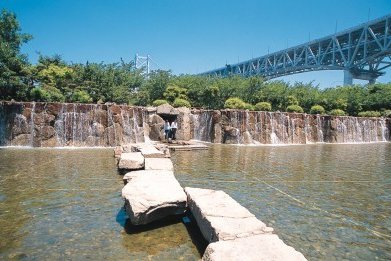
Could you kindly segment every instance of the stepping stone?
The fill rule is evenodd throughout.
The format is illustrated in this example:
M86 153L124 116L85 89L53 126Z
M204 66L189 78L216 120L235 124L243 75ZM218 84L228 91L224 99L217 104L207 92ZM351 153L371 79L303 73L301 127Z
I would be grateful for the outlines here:
M272 234L266 234L264 235L259 235L227 241L220 241L209 244L204 253L202 260L205 261L221 261L219 260L229 261L244 260L248 261L269 260L279 261L292 260L299 261L306 260L305 256L293 248L287 245L276 235Z
M164 153L153 146L142 146L144 147L140 147L139 150L145 158L165 158L165 154Z
M143 169L144 167L144 158L140 152L130 152L126 153L122 153L118 164L118 168L122 170L134 170Z
M139 171L134 171L127 174L126 175L128 182L122 190L122 196L125 200L125 209L129 217L132 224L137 225L146 224L156 220L158 220L171 215L183 214L186 209L186 194L175 177L172 171L156 170L143 170Z
M273 230L272 228L268 227L245 208L238 203L227 194L225 192L206 189L192 188L186 187L185 190L188 200L188 205L203 235L207 241L212 242L224 240L229 240L261 234L271 234Z
M168 158L146 158L145 161L145 170L164 170L173 171L174 169L172 161Z

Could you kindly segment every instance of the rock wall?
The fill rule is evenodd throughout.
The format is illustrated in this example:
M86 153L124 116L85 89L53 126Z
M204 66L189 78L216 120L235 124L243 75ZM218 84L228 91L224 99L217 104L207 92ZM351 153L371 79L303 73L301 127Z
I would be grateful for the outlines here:
M22 146L45 147L68 146L109 146L163 139L163 121L158 109L150 107L138 107L110 104L106 105L82 104L0 102L0 146ZM391 119L346 117L274 112L260 112L237 110L204 110L181 108L175 110L178 121L177 139L186 140L194 139L207 142L235 144L301 144L321 142L334 143L349 143L390 141Z

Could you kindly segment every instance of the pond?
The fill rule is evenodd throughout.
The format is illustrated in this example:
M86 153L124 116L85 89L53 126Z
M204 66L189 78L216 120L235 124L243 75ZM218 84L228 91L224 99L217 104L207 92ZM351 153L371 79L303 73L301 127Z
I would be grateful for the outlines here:
M266 224L273 227L278 235L288 244L300 251L310 260L338 260L345 259L356 260L391 260L391 143L338 145L261 146L257 147L221 145L211 145L208 151L172 152L176 176L182 185L223 190L247 208ZM202 253L198 231L181 217L138 229L129 224L122 209L123 202L121 198L122 178L118 174L111 149L52 149L2 148L0 152L0 259L101 259L198 260Z

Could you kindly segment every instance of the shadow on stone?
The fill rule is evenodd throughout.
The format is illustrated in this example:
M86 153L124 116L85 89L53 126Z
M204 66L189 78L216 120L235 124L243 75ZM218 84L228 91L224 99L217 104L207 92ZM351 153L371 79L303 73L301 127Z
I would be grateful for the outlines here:
M163 219L155 221L145 225L133 225L130 221L130 219L126 219L125 226L124 226L126 234L136 234L164 227L176 224L181 222L182 215L177 215L175 216L169 216Z
M187 230L192 242L195 246L197 250L201 257L202 257L209 243L207 241L203 236L197 224L195 219L192 214L188 211L182 218L182 222L183 222Z

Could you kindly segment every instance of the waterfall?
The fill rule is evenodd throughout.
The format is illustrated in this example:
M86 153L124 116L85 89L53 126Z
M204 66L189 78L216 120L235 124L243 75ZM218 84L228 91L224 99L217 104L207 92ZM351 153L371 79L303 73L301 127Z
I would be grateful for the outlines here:
M34 146L35 130L35 126L34 119L36 103L34 102L33 101L32 106L30 120L30 135L31 133L30 142L30 146L32 147Z
M200 113L194 114L192 115L193 123L193 139L201 141L210 142L212 141L211 132L212 134L212 124L213 118L212 111L200 111Z

